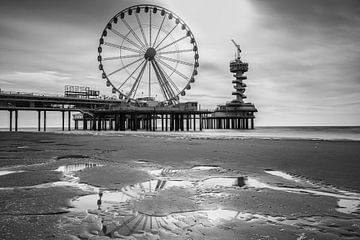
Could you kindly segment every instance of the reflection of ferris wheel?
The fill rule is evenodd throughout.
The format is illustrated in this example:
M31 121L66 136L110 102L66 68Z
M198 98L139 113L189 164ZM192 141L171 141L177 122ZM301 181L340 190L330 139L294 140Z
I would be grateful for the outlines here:
M112 87L112 93L119 93L119 98L129 101L134 102L140 99L147 100L154 100L159 101L165 104L176 104L179 100L179 95L184 96L186 90L190 89L190 83L195 82L194 77L197 73L199 55L198 54L198 48L194 37L191 31L184 21L175 14L164 8L153 5L138 5L127 8L115 15L107 24L101 35L98 51L99 68L102 72L102 78L106 80L107 87Z

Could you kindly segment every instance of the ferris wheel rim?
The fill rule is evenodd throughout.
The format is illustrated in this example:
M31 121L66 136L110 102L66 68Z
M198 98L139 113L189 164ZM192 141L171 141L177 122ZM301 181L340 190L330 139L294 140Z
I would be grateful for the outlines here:
M133 10L138 21L139 21L137 14L143 9L145 13L150 12L150 22L149 27L150 35L149 44L147 43L143 32L142 25L138 22L145 42L144 46L139 39L134 35L140 44L142 48L132 49L133 50L138 50L133 53L138 53L138 60L131 62L134 63L141 62L136 69L141 68L145 68L149 64L149 75L152 62L159 62L153 65L153 70L158 67L158 71L161 71L160 63L172 71L171 75L175 73L186 80L187 84L182 88L176 88L177 93L173 94L169 99L164 96L164 100L159 102L165 102L178 101L180 95L184 96L186 91L191 89L190 84L195 82L195 77L198 73L199 61L198 46L195 38L191 30L184 20L175 13L166 8L151 4L139 4L124 9L116 14L108 21L103 30L100 39L98 47L98 54L99 68L102 72L102 78L106 80L108 86L111 86L113 93L117 92L121 97L126 97L128 102L137 101L135 97L136 93L132 98L129 93L127 96L120 90L121 86L117 87L109 78L115 71L109 74L106 73L103 66L102 47L104 45L104 39L107 35L108 30L113 31L112 24L117 23L117 21L121 19L125 23L124 17L125 19L126 14L131 15ZM182 30L186 30L186 34L182 38L172 42L169 45L175 44L177 47L175 51L168 51L167 53L173 52L177 54L177 59L173 59L168 57L159 56L165 54L165 53L160 52L169 46L163 46L159 49L157 49L174 29L180 25ZM185 61L179 60L178 56L180 52L190 51L194 53L194 58L191 69L192 69L191 74L185 78L181 73L168 64L164 62L164 60L171 61L176 61L176 66L180 63L185 65ZM151 13L156 14L157 10L163 17L162 23L159 28L155 40L151 43L151 31L152 27L156 28L159 26L151 25ZM166 30L160 28L167 17L170 21L173 17L176 24L170 32L157 44L157 39L160 32ZM190 39L190 44L192 45L192 49L178 50L177 41L187 38L188 36ZM154 57L151 61L146 59L146 53L151 47L158 51L158 56ZM130 31L124 36L128 36L133 29L127 26ZM119 46L121 52L123 45ZM122 39L122 45L126 39ZM121 84L123 85L128 79L128 78ZM140 61L145 58L146 62ZM121 54L119 58L123 61ZM141 57L142 53L145 57Z

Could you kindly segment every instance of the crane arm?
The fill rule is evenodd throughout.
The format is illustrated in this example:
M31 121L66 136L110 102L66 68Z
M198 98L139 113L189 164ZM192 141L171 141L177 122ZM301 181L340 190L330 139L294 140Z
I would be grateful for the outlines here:
M240 45L238 44L233 40L231 40L237 49L237 57L240 58L241 48L240 50Z

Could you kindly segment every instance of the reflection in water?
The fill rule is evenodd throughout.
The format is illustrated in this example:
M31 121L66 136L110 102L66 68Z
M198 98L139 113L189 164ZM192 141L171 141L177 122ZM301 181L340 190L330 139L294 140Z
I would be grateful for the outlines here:
M193 183L189 181L181 181L153 180L148 181L134 185L124 187L119 191L107 191L101 192L101 196L100 198L102 202L102 208L111 208L115 205L119 205L121 210L124 212L131 213L133 212L132 206L125 204L127 201L138 200L145 198L147 196L152 196L158 192L158 191L172 187L189 187L193 186ZM93 204L97 202L99 194L91 194L80 197L72 202L76 209L84 210L93 209L97 206Z
M192 168L190 169L194 170L207 171L209 170L220 169L221 169L220 167L207 165L205 166L204 164L203 166L199 165L200 166L195 166Z
M338 198L340 207L342 212L347 212L347 209L357 210L360 198L358 194L344 191L326 190L322 187L316 188L295 188L280 186L273 186L250 177L214 177L199 181L153 180L137 184L124 187L119 191L101 191L95 194L80 197L72 202L76 209L87 211L89 215L97 214L102 220L102 231L98 234L113 238L120 238L131 235L133 237L139 234L146 234L151 237L145 239L157 239L161 236L171 236L162 238L167 239L182 235L185 229L189 229L195 227L214 227L227 221L240 221L266 223L298 227L302 229L312 229L312 231L322 231L325 229L330 233L337 234L337 229L327 228L327 221L337 221L339 219L330 217L316 216L297 218L291 217L263 215L255 213L235 211L230 209L200 210L196 210L187 212L177 211L166 216L152 215L142 212L138 212L136 203L140 200L154 196L160 191L172 187L178 187L199 190L200 194L204 188L206 193L212 188L218 191L230 187L235 188L246 186L253 188L266 188L300 194L308 194L329 196ZM350 235L350 230L340 229ZM162 169L158 173L170 173ZM197 171L201 169L190 169ZM190 233L195 234L193 230ZM158 204L162 204L161 200Z
M265 170L266 173L276 176L283 178L287 180L295 181L296 182L300 182L300 179L298 179L295 177L291 175L281 171L271 170L272 169L269 169Z
M71 164L58 167L55 171L59 171L64 173L65 174L69 174L78 171L88 168L103 166L95 163L82 163L80 164Z
M1 171L0 172L0 176L11 174L16 173L25 172L23 171L17 171L7 170L3 170Z
M213 178L210 178L203 181L202 181L201 185L207 188L212 188L217 186L224 187L232 187L237 186L241 187L245 186L245 177L217 177Z

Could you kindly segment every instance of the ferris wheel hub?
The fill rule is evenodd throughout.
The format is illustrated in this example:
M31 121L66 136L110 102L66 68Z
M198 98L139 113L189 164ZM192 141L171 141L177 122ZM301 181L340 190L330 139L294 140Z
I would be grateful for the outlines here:
M149 61L154 60L154 58L156 54L156 50L154 48L150 47L150 49L149 47L144 55L145 59Z

